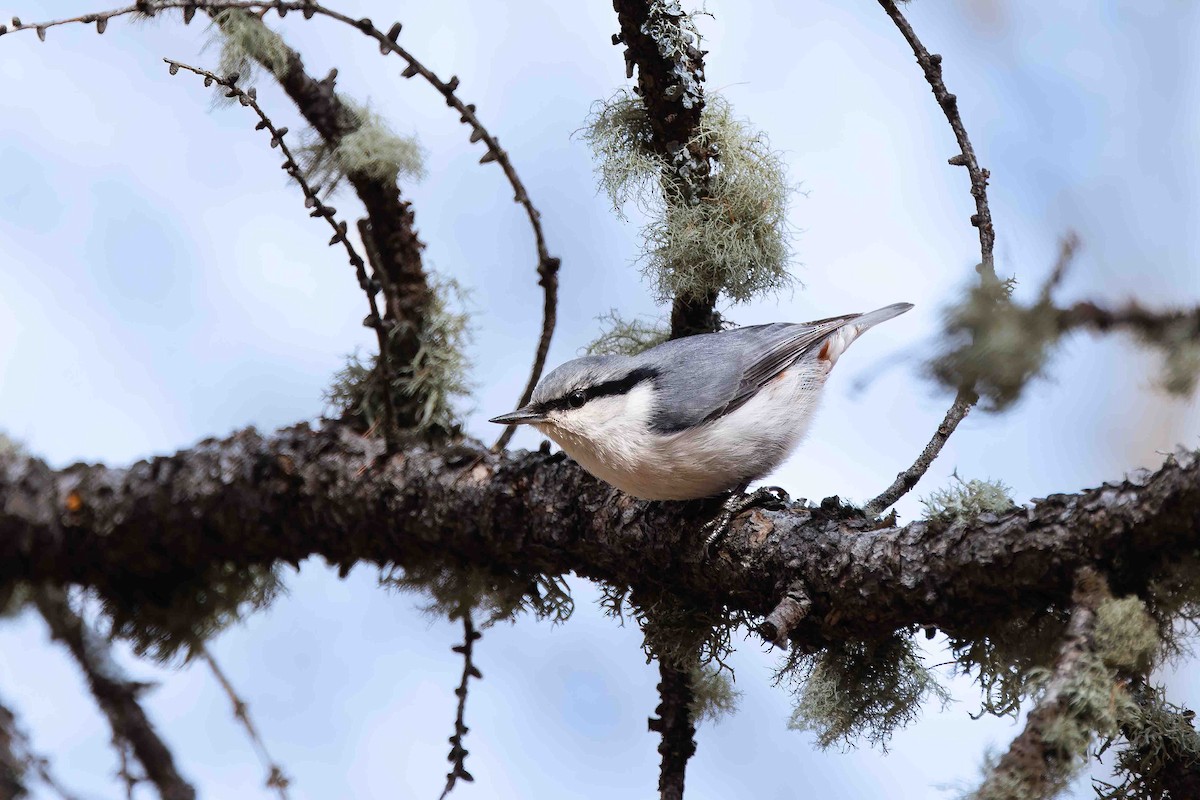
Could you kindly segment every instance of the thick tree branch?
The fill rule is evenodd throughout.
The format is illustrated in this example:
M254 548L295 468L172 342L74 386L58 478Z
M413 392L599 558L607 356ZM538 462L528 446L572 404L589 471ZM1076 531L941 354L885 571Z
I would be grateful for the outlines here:
M713 503L644 503L622 495L591 477L558 453L495 454L470 443L432 450L417 446L371 470L383 445L333 423L315 431L304 424L266 437L251 430L125 469L78 465L59 472L24 454L0 455L0 582L18 580L87 585L111 603L167 605L180 584L221 564L263 565L320 555L345 570L360 562L402 566L473 565L507 575L575 573L639 589L668 592L697 608L716 606L766 616L796 581L805 586L812 607L790 636L811 645L854 637L869 638L921 623L965 637L993 622L1070 603L1073 574L1080 566L1098 566L1124 591L1136 590L1200 542L1200 457L1170 458L1159 472L1072 495L1055 495L1009 513L946 526L922 521L896 528L831 500L778 512L755 511L736 520L719 557L702 562L700 525L713 511Z
M195 789L178 773L170 750L159 736L138 701L139 685L127 679L112 659L106 642L96 635L71 608L63 589L48 586L36 589L33 594L34 602L49 626L53 637L67 647L84 673L91 691L101 709L108 718L115 737L128 743L163 800L195 800Z

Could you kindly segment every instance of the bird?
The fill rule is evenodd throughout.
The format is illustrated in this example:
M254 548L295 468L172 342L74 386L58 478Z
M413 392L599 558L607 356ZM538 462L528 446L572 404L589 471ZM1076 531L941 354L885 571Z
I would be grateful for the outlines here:
M705 549L723 533L735 515L756 504L786 502L787 494L773 487L743 497L748 485L773 471L794 451L809 430L829 374L847 348L867 329L911 310L911 303L897 303L866 313L849 314L805 323L769 323L670 340L634 355L588 355L563 363L539 381L527 405L489 420L495 424L530 424L557 444L587 472L629 495L646 500L693 500L732 492L719 517L711 522Z

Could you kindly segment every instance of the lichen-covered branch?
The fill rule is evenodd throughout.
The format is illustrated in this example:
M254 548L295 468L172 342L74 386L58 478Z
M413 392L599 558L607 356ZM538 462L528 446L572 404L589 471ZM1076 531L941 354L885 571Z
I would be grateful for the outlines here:
M301 189L305 197L305 205L312 209L311 216L325 219L334 232L330 245L341 243L360 285L368 299L370 313L364 322L376 332L380 355L378 380L388 387L392 380L387 328L379 312L376 296L382 288L376 273L368 275L364 261L358 253L347 235L346 222L335 220L336 210L322 201L318 192L307 181L299 163L284 138L288 130L275 125L258 103L255 89L244 90L237 85L238 77L236 73L220 76L209 71L165 58L172 76L181 69L203 77L206 86L216 84L225 88L227 97L237 99L241 105L249 107L260 117L256 129L266 129L271 137L271 147L278 147L284 158L283 167ZM384 437L390 453L395 451L397 414L392 392L385 389L382 393L385 412Z
M496 454L469 443L431 450L415 445L373 470L383 445L332 423L315 431L303 424L265 437L251 430L123 469L80 465L59 472L22 453L0 453L0 584L19 580L86 585L113 609L170 608L200 577L231 566L261 568L320 555L345 571L362 562L409 568L433 565L471 565L507 576L576 574L658 594L668 593L694 609L714 604L762 616L778 605L782 588L801 581L813 606L790 637L816 647L827 641L878 636L909 625L933 625L953 635L970 636L994 621L1068 605L1074 573L1080 566L1097 565L1128 591L1144 585L1195 548L1200 539L1200 459L1191 453L1173 457L1154 475L1139 475L1074 495L1053 495L1024 508L951 523L918 521L898 528L835 501L776 512L754 511L737 519L719 556L703 561L700 530L714 503L647 503L628 498L591 477L559 453Z
M52 636L66 646L85 675L91 693L108 719L116 739L128 743L145 771L147 779L154 785L163 800L195 800L196 791L177 771L171 751L160 737L139 703L138 696L141 687L127 678L112 659L107 643L87 626L71 608L64 589L48 585L33 590L33 601L50 628Z
M1094 729L1091 714L1091 683L1104 683L1104 700L1113 692L1113 682L1096 651L1094 639L1098 606L1110 595L1105 582L1091 567L1079 570L1073 595L1074 606L1054 668L1034 708L1029 712L1025 726L987 777L984 783L972 796L972 800L1040 800L1057 794L1081 763Z
M613 37L614 44L625 44L626 77L633 77L635 66L638 74L637 90L644 105L651 135L649 144L665 161L666 180L680 193L680 202L693 206L711 198L709 180L717 153L711 142L697 136L705 106L703 53L699 48L699 39L687 23L689 19L676 0L613 0L620 24L620 34ZM714 307L721 287L713 286L701 292L681 292L674 297L671 314L671 338L719 330L720 322Z

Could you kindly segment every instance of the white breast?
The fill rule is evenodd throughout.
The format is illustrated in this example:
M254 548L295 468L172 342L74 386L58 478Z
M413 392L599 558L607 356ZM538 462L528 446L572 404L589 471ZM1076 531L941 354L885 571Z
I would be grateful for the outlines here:
M648 500L678 500L708 497L762 477L782 463L804 436L811 424L821 389L832 363L814 358L796 364L777 377L737 410L696 428L669 434L654 433L646 423L653 409L653 389L647 384L639 385L622 397L598 398L579 411L588 411L588 417L570 431L551 424L538 426L590 473L627 493Z

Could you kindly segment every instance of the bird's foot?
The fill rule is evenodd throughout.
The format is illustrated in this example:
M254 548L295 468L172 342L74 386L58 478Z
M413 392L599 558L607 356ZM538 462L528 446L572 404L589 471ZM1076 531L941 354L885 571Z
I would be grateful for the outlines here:
M706 535L704 542L704 550L707 555L713 544L726 534L733 519L745 511L758 507L779 510L785 508L790 501L790 495L780 487L761 487L748 494L737 490L724 502L720 511L714 519L704 525L702 530Z

